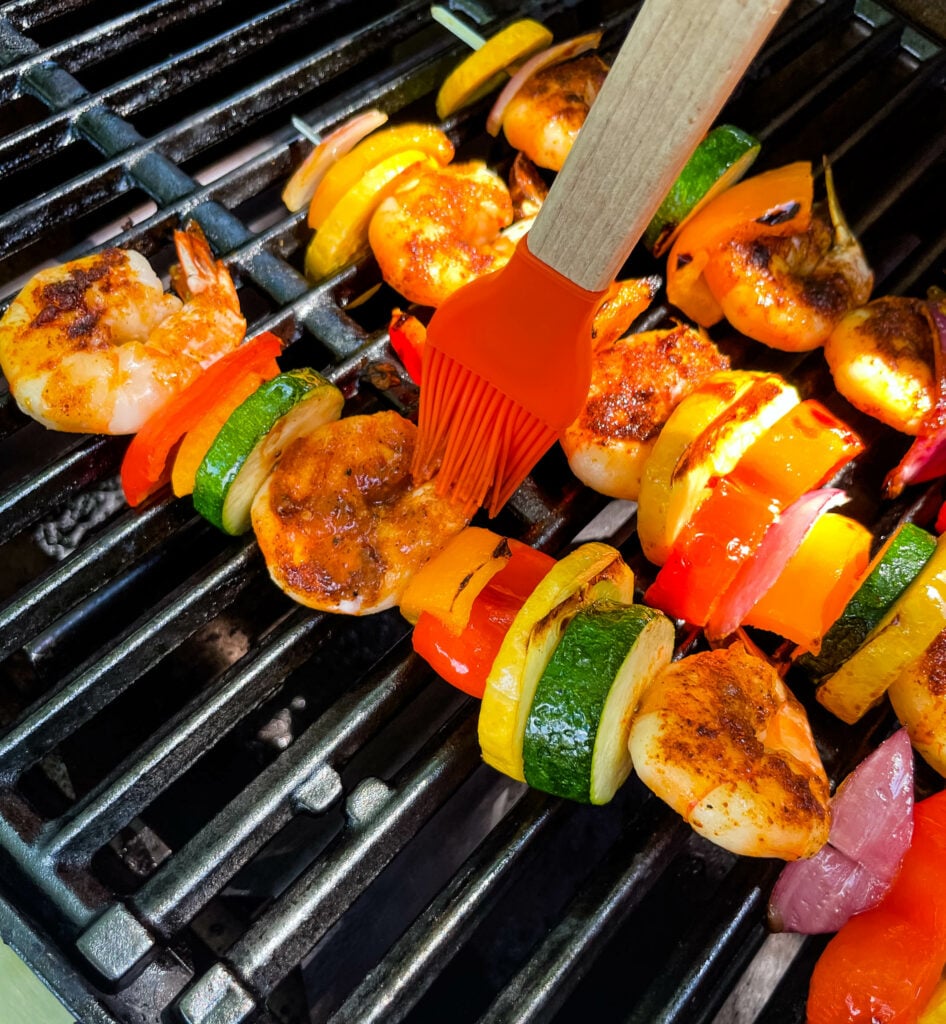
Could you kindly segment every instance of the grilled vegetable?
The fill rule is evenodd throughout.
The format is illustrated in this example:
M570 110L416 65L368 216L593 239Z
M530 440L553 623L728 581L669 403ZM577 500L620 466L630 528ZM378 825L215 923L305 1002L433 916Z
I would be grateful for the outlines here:
M529 596L556 563L554 558L510 538L507 543L511 556L478 594L472 604L467 622L459 632L455 632L432 612L422 611L414 628L412 638L414 650L436 670L442 679L464 692L478 698L482 698L488 676L511 623Z
M946 625L946 536L939 538L932 556L909 585L894 602L854 654L815 691L817 700L845 722L854 723L882 698L887 689L905 667L918 658Z
M885 898L878 906L852 917L829 943L817 963L812 976L807 1005L807 1024L832 1024L852 1020L914 1021L937 986L946 958L946 792L941 792L915 804L913 837L898 874Z
M472 605L479 593L508 562L512 554L510 543L503 537L490 530L478 527L468 527L449 540L445 547L413 575L399 602L400 613L411 623L416 624L422 612L427 611L438 619L455 635L462 629L469 618Z
M523 746L524 776L529 785L551 794L594 804L606 804L631 772L631 759L627 744L632 716L642 691L658 671L671 661L674 641L674 627L662 613L644 606L597 602L581 610L572 618L538 683L527 720Z
M707 493L711 478L725 475L732 470L748 447L800 400L797 390L778 375L747 371L723 371L713 375L678 404L666 422L644 466L640 490L638 514L638 533L646 558L659 566L665 562L678 535Z
M234 411L218 434L196 473L193 497L195 507L206 519L225 532L236 535L249 529L251 504L285 447L295 438L340 416L344 398L337 388L314 370L304 369L286 372L265 383Z
M220 397L222 389L233 379L252 372L265 371L282 351L282 341L271 333L265 332L210 365L188 388L180 392L143 426L133 438L126 452L121 469L121 482L126 499L131 506L138 505L165 481L169 455L182 436L195 426Z
M375 108L358 114L347 120L327 135L307 156L290 178L283 190L281 197L285 206L292 212L300 211L310 203L316 190L328 171L340 157L347 153L366 136L388 120L388 115Z
M609 599L628 604L633 602L634 575L616 549L605 544L594 542L582 545L558 561L529 596L510 626L488 676L479 718L479 739L484 761L514 778L524 780L522 756L523 736L535 689L567 625L580 609L593 601Z
M873 558L869 570L846 605L823 638L819 651L801 654L797 661L816 683L838 669L857 650L894 602L914 579L928 561L936 547L936 540L931 534L912 523L903 523L887 540Z
M810 934L835 932L852 916L877 905L887 893L911 841L913 829L914 760L907 731L900 729L869 755L846 777L831 800L832 824L828 842L811 858L794 862L784 867L770 897L768 912L770 926L777 931L794 931Z
M541 24L531 19L522 19L512 23L488 39L451 71L442 84L436 99L436 111L439 118L444 119L462 107L471 104L502 84L505 70L514 64L549 46L553 38L552 33Z
M733 125L720 125L709 132L690 157L670 191L661 203L642 237L643 244L658 257L669 250L686 220L714 198L741 179L758 156L761 146L757 139Z
M350 152L339 158L326 173L312 196L307 219L309 227L319 230L338 203L355 188L368 172L383 162L406 152L419 151L434 162L444 167L454 158L454 147L448 136L437 126L412 122L392 126L373 133L353 147Z
M312 280L318 280L336 272L359 255L368 251L368 226L374 211L388 193L393 182L407 169L418 163L432 163L429 157L420 149L405 149L386 157L370 168L334 205L324 219L307 247L305 259L305 273Z

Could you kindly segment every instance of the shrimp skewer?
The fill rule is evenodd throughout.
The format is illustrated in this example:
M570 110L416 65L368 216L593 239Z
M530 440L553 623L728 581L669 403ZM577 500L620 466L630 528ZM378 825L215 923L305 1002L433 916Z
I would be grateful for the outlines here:
M439 306L447 296L473 279L503 266L512 255L515 243L500 233L513 222L513 206L508 189L502 179L479 160L436 168L419 165L405 175L402 186L380 203L369 224L369 241L385 281L411 302L433 307Z
M631 728L629 745L635 770L644 783L686 819L696 831L734 853L791 860L812 856L827 841L830 827L829 785L804 710L767 661L752 655L738 642L731 647L693 655L666 667L645 692Z
M842 315L867 301L873 285L873 275L861 247L847 225L837 200L830 167L825 165L828 217L816 209L805 232L788 235L737 236L714 252L703 271L704 278L728 321L743 334L774 348L787 351L808 351L823 344Z
M0 365L19 409L49 428L69 432L124 434L136 432L153 413L194 379L208 365L240 344L247 329L233 281L222 263L215 260L198 227L174 233L180 268L173 273L180 297L166 292L147 260L139 252L114 248L38 272L17 295L0 321Z
M593 356L592 377L588 398L580 416L563 432L561 443L573 472L583 482L604 495L630 500L638 500L644 465L666 420L679 401L711 373L728 368L729 362L701 329L679 323L671 328L650 331L597 343Z
M295 601L316 609L360 616L395 606L413 574L467 523L466 517L449 501L436 495L433 482L414 487L409 476L416 435L415 426L394 411L343 418L296 439L284 451L277 466L253 501L252 523L272 579Z
M559 171L608 73L609 67L598 55L591 53L543 69L530 76L509 103L503 116L503 131L510 145L524 153L538 166L554 171Z
M885 295L847 313L837 324L825 343L824 354L838 391L857 409L904 433L916 436L937 401L937 385L934 362L934 334L922 299Z

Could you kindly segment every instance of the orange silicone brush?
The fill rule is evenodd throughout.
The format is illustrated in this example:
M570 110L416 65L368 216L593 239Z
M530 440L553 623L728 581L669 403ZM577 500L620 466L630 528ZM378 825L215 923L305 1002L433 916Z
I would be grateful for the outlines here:
M789 0L645 0L594 104L529 233L505 268L462 287L437 310L429 325L425 347L414 474L418 481L437 477L437 489L472 512L482 504L494 516L580 410L587 395L591 370L591 321L601 299L693 150L699 143Z

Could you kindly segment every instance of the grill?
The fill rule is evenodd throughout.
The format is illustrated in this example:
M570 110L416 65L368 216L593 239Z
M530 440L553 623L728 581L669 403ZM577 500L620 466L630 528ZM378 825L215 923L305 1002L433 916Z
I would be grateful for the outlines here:
M395 611L359 620L320 615L294 605L272 586L252 537L225 539L196 516L188 502L160 496L138 512L123 505L115 476L127 439L52 434L23 418L1 385L0 429L0 932L83 1023L139 1022L572 1021L801 1021L809 974L825 940L766 935L763 906L780 865L733 857L703 841L632 778L605 809L566 804L501 777L479 763L474 702L445 687L411 652L408 627ZM33 270L111 244L139 249L163 272L172 260L171 229L194 217L235 276L252 334L269 328L290 343L284 363L322 368L347 394L346 412L415 408L416 394L388 346L385 324L396 298L380 281L370 257L315 287L303 278L304 214L287 215L278 193L309 146L289 123L298 114L320 133L372 104L396 118L434 120L432 95L462 48L429 18L427 3L372 4L260 0L155 0L120 15L100 0L9 0L0 7L0 167L0 274L7 302ZM831 158L846 211L876 271L875 293L921 294L941 278L946 244L944 47L932 28L872 2L795 0L723 115L763 139L759 170L795 159ZM576 484L559 453L550 452L493 525L556 555L590 536L617 544L645 582L650 572L635 542L633 504L608 501ZM880 507L879 480L906 444L845 408L841 411L884 457L863 460L845 479L856 513L881 533L905 515L926 523L940 496L936 487ZM485 34L524 13L546 21L559 39L602 24L613 50L637 6L596 0L458 4ZM828 774L840 779L892 726L882 709L851 729L809 703ZM459 150L501 164L510 154L483 133L483 104L447 122ZM720 334L721 341L829 396L822 359L758 352ZM636 253L628 272L654 269Z

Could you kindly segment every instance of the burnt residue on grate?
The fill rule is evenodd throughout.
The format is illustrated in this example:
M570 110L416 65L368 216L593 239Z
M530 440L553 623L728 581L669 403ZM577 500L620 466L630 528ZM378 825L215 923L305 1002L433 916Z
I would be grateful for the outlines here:
M24 419L0 382L0 930L84 1022L135 1022L556 1020L709 1021L757 975L745 972L766 945L763 906L778 865L735 858L701 840L632 778L607 808L576 807L531 791L479 764L474 702L445 687L411 652L407 625L395 611L360 620L316 614L293 604L271 584L252 537L225 538L165 493L130 511L115 484L126 440L53 434ZM417 395L387 343L385 325L397 297L380 282L370 257L313 286L301 273L309 229L280 203L280 188L310 146L289 124L296 114L321 133L372 104L398 119L434 120L433 93L463 48L430 19L427 3L156 1L119 14L100 0L13 0L0 10L0 279L3 304L33 270L112 244L140 249L164 275L173 259L171 230L193 216L232 271L252 330L274 329L288 344L286 363L319 367L345 390L348 412L393 407L411 414ZM942 280L946 256L944 47L885 7L870 2L795 0L722 116L764 139L758 170L796 159L831 159L842 203L877 272L877 290L919 295ZM614 542L646 582L631 509L582 489L553 450L493 525L558 555L581 533ZM927 522L940 497L936 489L881 507L878 484L905 445L833 397L820 355L782 356L720 332L719 342L791 377L835 406L882 456L861 459L845 477L856 513L882 532L906 514ZM464 0L454 6L489 32L523 13L545 20L558 38L603 25L607 48L616 46L638 5L602 0L510 4ZM830 776L838 780L891 726L882 710L852 728L833 720L803 692ZM753 981L759 1020L802 1020L807 977L823 940L800 941L768 1000ZM507 166L509 149L483 132L488 99L445 123L459 151ZM636 252L629 273L660 270Z

